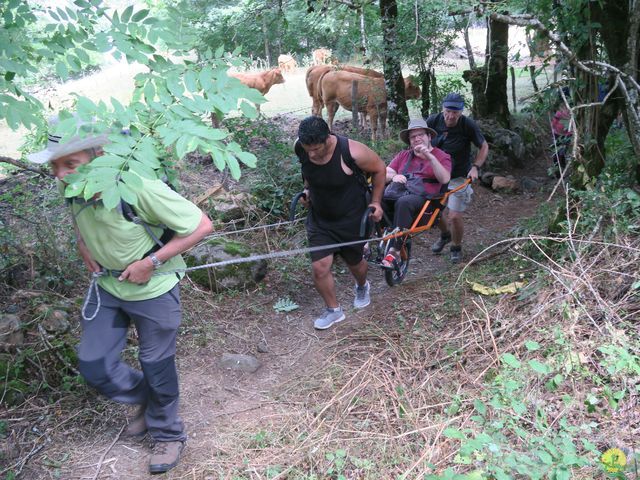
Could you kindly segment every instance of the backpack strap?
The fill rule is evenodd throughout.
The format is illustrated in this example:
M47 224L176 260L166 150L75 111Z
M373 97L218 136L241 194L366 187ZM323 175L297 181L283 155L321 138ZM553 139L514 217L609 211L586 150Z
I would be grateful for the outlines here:
M367 176L356 163L351 154L349 146L349 140L347 137L335 134L337 141L337 145L340 150L341 157L345 163L352 171L361 187L367 192L371 191L367 180Z
M154 241L157 244L145 254L143 258L158 250L173 238L176 232L165 225L153 225L155 227L164 229L162 235L158 238L151 228L153 226L147 223L138 216L134 206L121 199L120 208L125 219L126 220L143 227L148 234Z
M304 152L304 150L300 141L297 137L294 143L294 151L300 162L302 162L302 156Z

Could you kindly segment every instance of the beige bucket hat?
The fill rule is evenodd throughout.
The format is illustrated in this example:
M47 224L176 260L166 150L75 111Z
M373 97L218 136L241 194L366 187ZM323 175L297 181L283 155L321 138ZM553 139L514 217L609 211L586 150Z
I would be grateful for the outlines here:
M419 129L423 129L427 131L432 138L437 136L437 132L428 126L426 122L422 117L418 119L413 119L409 121L408 129L403 130L399 133L399 137L404 143L409 144L409 132L413 130Z
M48 140L46 148L41 151L27 155L27 159L31 162L38 164L43 164L70 154L87 149L99 147L108 143L108 133L97 134L95 130L95 124L90 121L83 121L78 118L78 128L80 135L73 136L64 143L60 143L62 137L51 133L48 134ZM61 121L57 115L49 118L49 131L55 131L55 126Z

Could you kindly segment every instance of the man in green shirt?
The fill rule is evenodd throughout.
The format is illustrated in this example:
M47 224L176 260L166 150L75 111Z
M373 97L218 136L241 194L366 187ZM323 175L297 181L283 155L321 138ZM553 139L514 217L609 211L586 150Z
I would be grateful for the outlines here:
M161 181L141 178L143 187L136 190L138 200L134 211L147 225L164 225L175 232L172 238L160 247L143 226L127 220L118 207L107 211L98 197L88 202L74 201L71 205L80 255L91 273L104 272L97 280L97 291L91 297L87 307L94 314L82 320L82 335L78 351L80 371L88 384L115 401L139 405L138 411L122 435L139 438L148 432L156 442L148 465L150 473L163 473L177 465L186 439L183 423L178 415L179 390L175 358L177 330L181 320L181 309L178 282L183 274L167 273L186 266L180 254L193 246L213 230L211 221L197 206L182 197ZM76 136L61 145L60 138L50 134L47 149L27 156L34 163L48 163L64 191L65 177L102 154L102 147L108 140L107 135ZM126 344L128 328L133 323L138 333L140 370L134 369L121 360L120 355ZM162 233L161 227L150 227L158 238Z

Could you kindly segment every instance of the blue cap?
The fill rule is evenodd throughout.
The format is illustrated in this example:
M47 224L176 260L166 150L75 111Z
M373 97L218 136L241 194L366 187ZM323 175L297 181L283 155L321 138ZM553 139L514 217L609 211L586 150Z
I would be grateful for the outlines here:
M442 104L444 108L451 110L464 110L464 98L460 94L456 93L449 93L444 99Z

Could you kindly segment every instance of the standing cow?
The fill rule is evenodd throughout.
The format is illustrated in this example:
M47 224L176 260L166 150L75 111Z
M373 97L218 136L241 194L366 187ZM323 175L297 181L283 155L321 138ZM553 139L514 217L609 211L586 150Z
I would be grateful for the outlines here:
M251 88L258 90L263 96L267 94L271 87L275 84L281 84L285 82L285 80L280 69L278 68L274 68L265 72L253 73L229 73L229 75L239 80L245 85ZM256 105L259 112L260 110L260 105Z
M383 74L374 70L345 65L316 65L308 68L306 74L306 84L309 95L312 99L312 115L320 116L322 119L322 111L324 104L321 94L320 81L325 74L334 70L340 70L378 78L383 78Z
M282 54L278 56L278 66L283 73L288 73L292 71L297 67L297 63L293 56L289 54Z
M324 104L321 95L320 81L323 76L334 69L334 67L330 65L316 65L307 69L306 76L306 85L309 95L312 99L312 115L318 116L322 118L322 111Z
M384 78L367 76L342 70L325 73L319 80L319 86L321 98L327 108L329 128L332 128L334 117L340 105L352 112L352 82L357 80L357 109L366 117L368 116L371 122L372 140L376 141L379 119L382 136L385 136L387 112L387 99ZM421 91L410 79L405 79L406 98L419 98Z
M313 65L321 65L331 63L332 57L332 50L324 48L320 48L313 51L312 54Z

